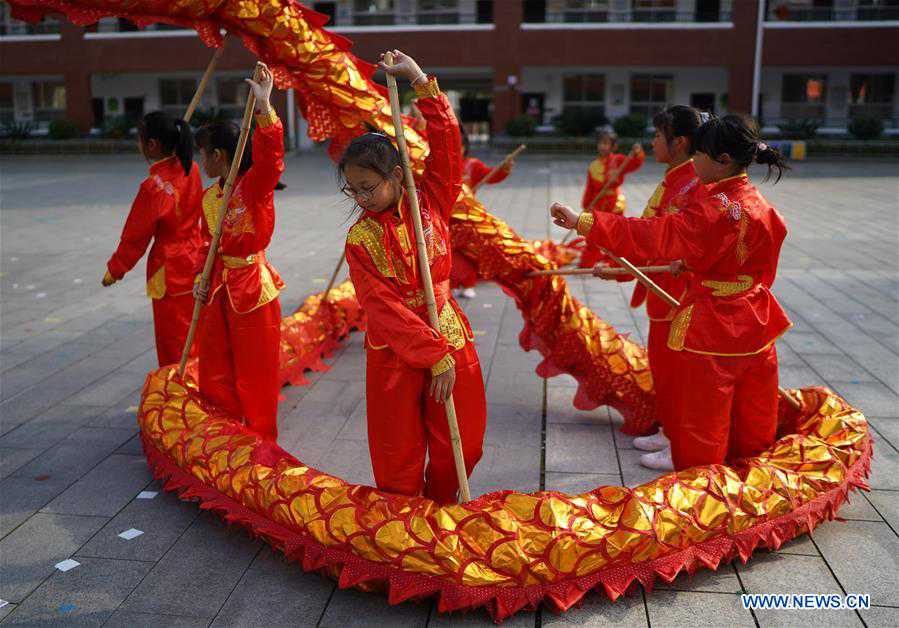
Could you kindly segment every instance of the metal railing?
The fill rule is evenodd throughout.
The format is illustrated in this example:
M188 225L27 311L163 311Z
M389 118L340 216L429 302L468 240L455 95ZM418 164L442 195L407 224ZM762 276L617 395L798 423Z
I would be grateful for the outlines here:
M835 0L827 4L816 3L815 5L808 1L795 1L769 2L767 20L776 22L835 21L884 21L899 20L899 3L895 0Z

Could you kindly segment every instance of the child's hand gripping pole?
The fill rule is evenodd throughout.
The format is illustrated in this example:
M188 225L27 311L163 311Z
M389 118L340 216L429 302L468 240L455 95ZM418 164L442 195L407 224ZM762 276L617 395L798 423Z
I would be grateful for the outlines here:
M397 86L395 77L387 72L387 81L391 111L397 144L403 168L406 193L411 209L422 285L425 295L430 325L436 330L439 329L436 302L430 271L430 266L424 238L422 222L416 189L405 139ZM470 500L470 492L462 449L461 438L452 395L444 402L457 477L463 503ZM384 56L384 62L389 66L393 65L393 53L387 52Z
M241 125L241 131L224 188L222 200L216 222L215 229L200 280L198 293L203 294L208 290L210 277L221 236L223 224L233 191L234 184L245 149L249 134L256 101L254 93L251 87L248 95ZM191 323L179 365L178 372L179 377L183 376L192 343L197 329L201 307L205 301L198 296L195 301L194 309ZM254 82L260 80L262 64L257 64L253 77Z

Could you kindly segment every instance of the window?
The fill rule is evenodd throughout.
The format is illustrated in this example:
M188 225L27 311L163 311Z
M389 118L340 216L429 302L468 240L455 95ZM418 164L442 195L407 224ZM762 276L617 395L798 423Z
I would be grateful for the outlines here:
M695 21L700 22L716 22L721 20L721 0L697 0L695 8Z
M12 18L10 5L3 1L0 5L0 36L7 35L23 35L44 34L59 33L60 24L58 19L45 17L38 24L32 24Z
M248 86L242 77L227 77L217 79L217 100L219 109L227 113L233 117L239 117L244 109L248 92Z
M477 0L476 10L477 12L477 23L493 23L493 0Z
M577 109L604 116L605 84L605 78L603 74L578 74L576 75L564 75L563 80L563 110Z
M160 100L162 109L174 115L180 116L188 106L194 95L197 85L196 79L192 78L175 78L173 79L160 79L159 83L160 95Z
M329 17L329 23L333 25L336 19L336 1L328 1L324 2L313 2L312 5L313 10L326 15Z
M605 22L609 20L609 0L565 0L562 16L563 22L570 23L597 22Z
M395 23L394 4L394 0L353 0L353 24L363 26L386 25L391 25Z
M32 83L34 116L36 122L47 122L65 117L66 105L66 95L65 86L62 81L37 81Z
M899 0L858 0L857 19L862 21L881 20L895 20L899 19Z
M523 14L523 21L527 23L541 23L546 21L546 0L524 0Z
M631 80L630 114L639 114L649 120L659 111L666 107L672 101L673 87L673 75L633 74Z
M633 0L632 7L632 20L638 22L666 22L675 21L676 17L676 0Z
M0 82L0 126L4 126L14 122L14 85L10 82Z
M780 21L828 21L834 19L834 0L776 0L769 3L769 10L768 19Z
M422 24L454 24L459 22L459 11L458 0L418 0L417 13L417 23Z
M823 119L825 115L826 89L827 79L825 74L783 74L781 105L781 117L787 119Z
M850 83L851 98L848 116L853 117L861 115L872 116L882 118L892 118L895 89L895 74L851 74Z

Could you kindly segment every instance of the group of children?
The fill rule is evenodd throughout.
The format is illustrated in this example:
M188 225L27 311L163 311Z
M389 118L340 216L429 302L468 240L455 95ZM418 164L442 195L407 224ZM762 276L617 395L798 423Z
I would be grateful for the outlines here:
M614 153L615 137L606 131L599 139L599 157L591 166L581 214L555 203L550 210L557 225L577 230L587 241L587 255L602 260L604 248L639 265L677 261L683 273L653 277L681 302L674 308L637 284L632 302L635 307L646 301L651 323L648 347L663 433L636 440L636 446L653 451L643 462L655 468L683 468L755 455L773 442L777 410L777 363L774 341L790 324L770 291L785 230L783 220L750 183L745 170L754 160L783 171L780 154L763 144L753 124L738 116L705 119L691 107L674 106L655 116L654 158L670 166L641 218L624 218L620 181L643 164L643 151L637 146L628 157ZM345 251L357 297L366 314L366 403L369 445L377 487L394 493L427 496L442 504L455 501L458 489L444 403L452 394L459 422L465 466L469 475L481 457L486 424L486 397L470 324L454 298L451 284L472 287L477 275L452 253L450 214L463 185L476 185L491 169L465 155L458 122L435 78L425 74L411 57L395 50L393 64L379 63L383 71L410 82L431 149L417 184L422 223L439 316L438 330L429 326L409 200L404 189L400 156L392 140L382 133L368 132L350 142L337 166L342 192L352 199L359 214L347 234ZM283 170L283 128L269 103L273 75L261 64L260 80L249 82L258 103L252 149L245 152L229 207L222 210L222 185L237 148L240 130L233 122L215 123L202 127L195 138L204 172L218 181L202 193L189 125L160 113L147 114L139 126L139 147L151 166L126 223L118 249L109 260L102 285L112 285L131 269L154 239L148 260L147 292L152 301L160 365L178 362L187 335L194 297L202 303L198 346L200 394L267 440L276 440L281 279L264 255L274 231L273 191ZM221 211L226 211L210 283L201 284L199 276ZM594 265L594 275L610 278L602 261ZM489 183L503 180L512 166L508 163Z

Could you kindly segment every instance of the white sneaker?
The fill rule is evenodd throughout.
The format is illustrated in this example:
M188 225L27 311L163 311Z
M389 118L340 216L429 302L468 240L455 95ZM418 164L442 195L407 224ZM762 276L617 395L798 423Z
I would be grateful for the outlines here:
M477 296L476 291L472 288L466 288L461 291L461 298L472 299Z
M640 464L645 467L650 469L664 471L673 471L674 469L670 447L662 450L645 454L640 457Z
M670 442L661 429L654 434L647 436L638 437L633 440L633 445L636 449L649 452L662 450L670 446Z

